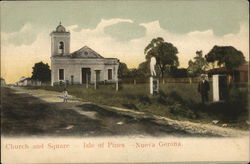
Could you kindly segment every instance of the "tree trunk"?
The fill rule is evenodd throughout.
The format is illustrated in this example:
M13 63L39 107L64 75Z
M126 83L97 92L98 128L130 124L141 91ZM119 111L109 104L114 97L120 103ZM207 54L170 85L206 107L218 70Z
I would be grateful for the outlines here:
M164 70L162 68L161 71L162 83L163 85L165 83L164 78Z

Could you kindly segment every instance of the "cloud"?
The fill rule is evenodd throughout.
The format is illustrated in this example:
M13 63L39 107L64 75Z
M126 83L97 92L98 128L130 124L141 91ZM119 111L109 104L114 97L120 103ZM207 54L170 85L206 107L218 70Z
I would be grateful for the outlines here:
M99 30L102 31L104 30L104 28L112 25L117 24L122 22L133 23L133 21L129 19L121 19L117 18L115 19L108 19L110 20L101 19L101 22L97 25L96 30L99 31Z
M34 64L35 63L40 61L49 62L50 62L49 57L50 59L50 43L49 32L47 31L42 31L38 34L36 34L36 40L30 44L20 44L16 45L7 41L9 40L5 40L14 34L12 33L5 33L5 38L1 38L1 75L5 78L7 82L12 83L17 81L21 76L25 76L27 77L31 76L32 68ZM21 36L25 38L25 35ZM24 35L25 33L20 32Z
M218 45L222 46L231 45L240 50L244 53L245 57L249 60L248 56L249 52L248 45L249 41L248 37L248 26L245 24L241 24L239 32L235 34L231 34L225 35L220 37L215 35L212 29L208 29L204 31L193 31L183 35L179 34L172 33L165 29L161 28L159 21L155 21L146 23L139 24L146 29L144 36L137 38L131 38L126 42L118 42L116 36L109 35L105 33L105 28L113 27L112 23L105 23L101 20L100 24L105 24L105 26L101 25L97 25L96 29L91 30L89 29L83 29L79 32L72 32L72 40L72 49L76 50L80 48L85 45L87 45L106 57L114 57L118 58L123 62L127 63L129 67L137 67L139 63L145 61L144 49L147 45L153 38L161 36L165 39L165 41L173 43L178 49L179 53L178 55L181 67L187 67L188 61L194 57L197 50L203 50L204 54L208 53L214 45ZM117 21L110 21L117 25Z
M143 38L142 39L147 41L148 43L152 38L160 36L162 37L166 40L165 41L173 43L178 49L179 53L178 55L181 66L182 66L186 67L188 63L188 60L194 57L197 50L203 50L204 54L208 53L212 48L215 45L225 46L230 45L234 46L236 49L241 50L244 54L247 60L249 60L249 50L248 46L249 42L248 35L249 37L248 25L243 23L240 25L240 29L238 33L225 35L220 37L215 35L212 29L208 29L204 31L193 31L183 35L177 34L172 33L167 30L162 29L158 21L154 21L156 22L151 22L142 24L147 30L147 35Z
M95 29L81 28L76 23L65 28L71 32L71 52L77 50L86 45L90 47L105 57L115 57L126 63L130 68L137 67L139 63L143 62L145 60L144 49L151 40L156 37L163 37L166 41L171 43L178 48L179 53L178 55L181 67L187 67L188 61L194 57L197 50L203 50L205 55L215 45L223 46L230 45L243 52L247 60L249 60L249 37L248 24L241 24L239 33L233 34L229 34L222 36L216 36L211 28L203 31L194 31L184 34L176 34L164 29L160 26L159 21L148 22L138 25L145 29L143 36L132 38L134 37L128 38L126 42L121 42L117 41L117 36L105 32L105 29L113 27L122 23L131 24L135 23L129 19L118 19L103 20L102 19ZM26 24L19 32L11 33L2 33L1 43L2 47L1 52L2 63L1 67L2 75L8 82L15 82L22 76L30 76L32 71L32 66L37 62L42 61L50 63L50 58L51 54L50 49L50 32L54 29L44 29L37 33L35 41L30 44L14 44L8 39L16 35L21 35L25 41L26 37L26 33L33 30L33 26ZM127 32L124 28L122 32Z
M109 27L104 28L104 32L109 35L113 38L117 40L118 41L129 41L133 39L143 37L145 34L146 28L142 26L135 23L123 22L122 23L118 23L113 25L107 26Z
M26 22L20 30L20 31L13 32L6 35L7 34L3 34L4 39L5 37L4 41L14 45L16 46L23 45L29 45L33 43L36 39L37 35L37 29L30 24L32 23L27 23Z

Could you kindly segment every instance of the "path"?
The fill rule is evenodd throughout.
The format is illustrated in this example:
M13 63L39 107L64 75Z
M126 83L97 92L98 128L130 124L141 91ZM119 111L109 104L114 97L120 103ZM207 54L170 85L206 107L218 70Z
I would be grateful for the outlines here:
M93 121L98 121L94 123L98 128L91 129L83 135L87 136L100 135L138 135L145 136L149 135L154 136L217 136L239 136L248 135L248 132L229 128L225 128L216 126L211 124L207 124L195 123L188 121L180 121L174 120L164 117L154 115L150 115L145 113L122 108L108 106L96 104L86 101L77 98L73 96L71 96L69 103L62 103L62 93L52 91L40 90L30 90L22 88L14 88L16 94L28 94L52 105L59 110L63 110L65 109L76 112L81 115ZM80 135L77 131L77 125L66 124L63 131L71 131L75 129L74 134ZM88 124L88 121L84 123Z

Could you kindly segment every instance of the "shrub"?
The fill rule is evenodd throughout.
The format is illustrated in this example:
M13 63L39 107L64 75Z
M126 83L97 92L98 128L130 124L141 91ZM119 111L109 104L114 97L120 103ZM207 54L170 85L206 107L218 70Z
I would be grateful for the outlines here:
M169 107L170 113L176 116L181 116L186 118L195 119L197 118L196 112L195 114L194 111L190 110L191 109L186 108L182 105L178 103L176 103L170 106Z

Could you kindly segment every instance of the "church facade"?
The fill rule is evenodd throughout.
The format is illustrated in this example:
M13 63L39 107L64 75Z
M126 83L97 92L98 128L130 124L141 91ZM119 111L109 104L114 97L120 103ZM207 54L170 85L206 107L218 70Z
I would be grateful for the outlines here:
M85 46L78 50L74 52L70 53L70 32L66 31L65 27L60 24L57 26L55 31L51 32L50 37L51 35L51 85L53 86L55 85L66 84L70 85L100 82L115 83L118 79L118 74L119 60L115 58L105 58L90 48Z

